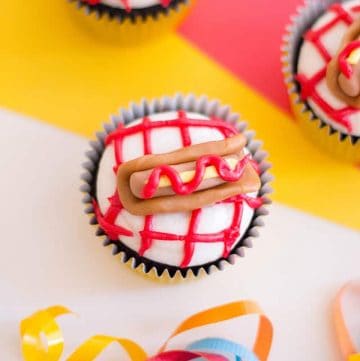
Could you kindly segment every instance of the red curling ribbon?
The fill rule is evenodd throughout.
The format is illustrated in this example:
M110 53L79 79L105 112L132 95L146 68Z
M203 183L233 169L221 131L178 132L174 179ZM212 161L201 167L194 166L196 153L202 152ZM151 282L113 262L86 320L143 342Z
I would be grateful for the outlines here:
M229 359L221 355L205 353L205 352L183 351L167 351L150 358L146 361L188 361L197 359L202 358L203 360L210 361L229 361Z

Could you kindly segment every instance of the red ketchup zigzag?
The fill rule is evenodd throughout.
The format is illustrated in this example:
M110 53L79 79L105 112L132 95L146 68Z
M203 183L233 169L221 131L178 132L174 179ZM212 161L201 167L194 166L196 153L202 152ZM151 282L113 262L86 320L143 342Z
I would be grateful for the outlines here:
M184 183L181 178L177 170L168 165L162 165L155 168L151 173L146 184L143 189L143 195L144 199L150 199L155 193L159 186L161 176L165 176L169 178L173 190L176 194L185 195L193 193L201 183L205 175L206 167L211 166L215 167L220 178L227 182L234 182L239 180L243 174L246 166L250 163L250 159L249 154L240 160L239 160L234 169L231 169L229 165L221 156L215 155L204 155L196 161L195 173L193 179L189 182Z
M130 5L130 1L128 0L118 0L120 4L121 2L125 8L125 9L127 12L131 12L132 9ZM96 5L101 3L101 0L82 0L84 1L91 5ZM164 7L168 7L170 5L171 1L172 0L160 0L160 4Z

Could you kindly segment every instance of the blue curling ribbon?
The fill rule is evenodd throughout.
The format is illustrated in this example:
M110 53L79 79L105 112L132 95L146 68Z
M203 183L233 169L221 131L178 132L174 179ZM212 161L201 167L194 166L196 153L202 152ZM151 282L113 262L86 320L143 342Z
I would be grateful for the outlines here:
M187 350L192 351L201 351L209 353L223 354L225 356L229 355L231 357L228 361L259 361L258 357L251 351L245 347L241 345L231 341L225 339L219 338L207 338L195 342L191 344L187 347Z

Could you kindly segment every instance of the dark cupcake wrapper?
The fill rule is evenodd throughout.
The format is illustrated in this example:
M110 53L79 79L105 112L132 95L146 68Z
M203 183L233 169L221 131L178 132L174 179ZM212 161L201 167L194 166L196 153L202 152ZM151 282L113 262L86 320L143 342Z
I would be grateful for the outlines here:
M261 150L261 142L254 139L254 132L246 130L246 123L238 121L238 115L230 112L229 106L222 106L216 101L209 101L205 96L197 98L191 94L185 97L178 94L173 97L165 97L151 101L144 100L139 104L132 103L128 109L121 109L119 115L111 116L111 123L104 124L104 130L95 134L97 139L90 142L90 150L86 152L87 161L82 165L85 170L81 177L82 181L81 191L85 193L83 202L86 206L85 212L91 216L90 223L94 225L98 224L91 201L96 198L96 184L98 165L105 147L104 140L108 134L115 130L120 123L127 125L136 119L162 112L171 111L182 109L188 112L196 112L208 116L214 115L219 118L234 125L240 132L244 133L247 139L247 147L250 151L254 159L258 162L260 170L261 186L259 194L264 200L264 205L255 210L252 220L246 232L237 243L228 257L219 259L213 262L198 266L183 268L158 263L141 256L118 240L110 240L99 226L95 234L105 237L104 246L112 246L114 255L119 255L122 262L127 263L134 269L140 269L145 274L154 273L157 278L168 278L173 279L179 276L183 279L193 276L197 277L202 273L209 274L216 270L221 270L228 264L234 264L237 258L245 256L245 248L252 247L253 239L258 236L258 228L263 226L263 216L268 214L266 206L271 202L268 196L272 191L269 184L273 177L267 172L271 165L266 161L267 153Z
M326 0L318 1L306 0L303 6L299 6L296 13L290 18L290 24L286 27L281 50L282 71L284 75L285 83L288 88L288 92L290 97L295 95L295 105L302 105L301 112L306 113L310 113L309 121L316 123L318 129L330 136L337 137L340 143L348 143L354 146L359 142L360 136L351 135L333 127L331 124L326 122L318 117L306 101L301 100L300 95L300 86L295 77L297 70L299 53L303 39L303 35L326 10L333 4L347 2L336 0Z
M87 14L96 14L100 18L106 16L110 19L117 19L120 23L128 19L133 23L141 22L145 22L149 19L153 19L156 20L160 14L166 15L167 16L173 12L179 11L180 7L190 4L191 0L173 0L166 8L160 5L156 5L145 8L139 9L134 9L130 12L125 11L124 9L116 8L107 5L101 4L91 5L87 3L80 0L68 0L71 2L75 2L79 9L84 9Z

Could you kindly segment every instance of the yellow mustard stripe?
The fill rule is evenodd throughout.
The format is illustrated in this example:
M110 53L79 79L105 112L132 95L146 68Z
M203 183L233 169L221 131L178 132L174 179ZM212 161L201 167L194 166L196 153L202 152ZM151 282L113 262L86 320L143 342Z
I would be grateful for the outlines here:
M215 166L207 166L204 173L203 180L213 178L218 178L219 174ZM187 183L191 181L194 177L197 171L193 170L190 170L186 171L180 172L179 176L181 180L185 183ZM166 176L161 176L160 179L159 183L159 187L167 187L171 186L171 182L169 178ZM224 158L232 170L235 169L236 165L238 164L239 160L234 158ZM145 181L146 183L146 178Z
M347 60L350 64L355 65L359 62L360 58L360 49L358 48L352 51L347 59Z
M273 105L223 68L207 57L176 34L170 35L153 42L129 48L119 47L111 34L108 39L79 21L83 15L77 11L73 5L63 1L34 0L30 1L8 1L3 4L0 19L2 30L0 34L1 45L0 68L0 105L46 120L51 123L89 137L100 128L101 122L107 121L107 116L132 100L138 101L143 96L150 98L167 94L171 95L178 91L205 94L220 99L242 114L256 131L259 138L265 141L265 148L269 151L273 165L273 173L276 177L274 200L281 202L350 227L360 229L359 213L360 195L360 181L359 170L349 165L340 163L328 157L307 141L289 116Z

